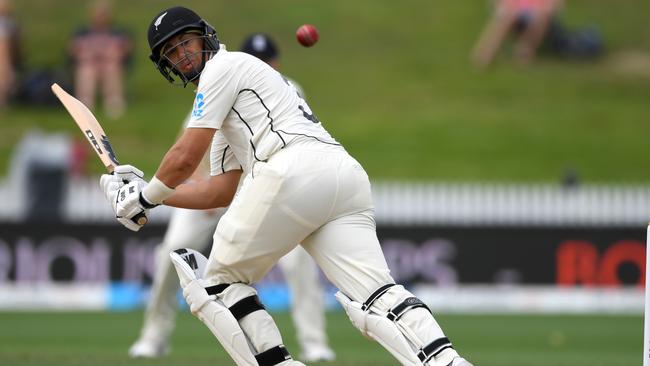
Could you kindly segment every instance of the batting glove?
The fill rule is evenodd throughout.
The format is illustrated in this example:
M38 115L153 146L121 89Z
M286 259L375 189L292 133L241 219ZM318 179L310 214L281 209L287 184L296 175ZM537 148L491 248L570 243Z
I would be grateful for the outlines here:
M143 226L133 219L139 214L139 219L143 214L145 219L149 208L155 207L144 200L140 202L140 193L142 188L147 185L143 179L137 179L125 185L121 178L115 175L103 174L100 180L100 185L115 214L118 221L132 231L138 231Z
M140 181L144 181L144 175L142 171L135 167L131 165L119 165L114 168L113 174L118 178L125 184L130 182L139 180Z

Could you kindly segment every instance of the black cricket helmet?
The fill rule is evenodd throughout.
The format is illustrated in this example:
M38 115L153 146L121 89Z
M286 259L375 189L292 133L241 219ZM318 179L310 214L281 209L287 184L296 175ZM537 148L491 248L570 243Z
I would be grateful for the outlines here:
M180 82L183 86L199 77L205 65L210 56L219 50L219 41L215 29L197 14L193 11L184 7L173 7L162 11L154 17L148 29L148 41L151 51L150 58L156 66L159 71L170 83L175 84L179 83L174 79L173 74L180 78ZM164 47L168 40L181 33L196 33L197 37L203 39L203 49L201 52L201 65L188 73L183 73L177 70L175 66L165 54ZM186 40L174 46L168 48L182 47Z

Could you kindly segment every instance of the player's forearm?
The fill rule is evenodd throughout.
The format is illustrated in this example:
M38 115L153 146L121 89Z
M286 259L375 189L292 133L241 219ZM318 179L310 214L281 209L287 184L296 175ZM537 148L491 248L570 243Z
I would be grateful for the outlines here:
M173 188L182 183L194 173L201 162L210 145L216 130L207 128L187 128L171 149L166 154L155 176L168 186Z
M205 186L206 182L204 180L199 182L193 182L179 185L175 190L172 196L164 200L163 203L168 206L191 209L207 209L219 207L217 200L213 200L212 197L209 198L205 196L207 190Z
M173 195L176 187L190 176L198 164L194 162L183 154L176 151L174 146L166 155L156 173L147 186L143 189L141 195L143 206L160 204L166 199Z
M231 202L235 194L241 173L241 171L230 171L221 175L211 177L207 179L189 183L182 184L176 187L173 194L162 202L166 205L176 207L192 209L208 209L222 207L227 207Z
M189 152L183 150L181 146L174 145L164 157L155 175L160 180L170 187L176 187L187 180L196 170L199 165L201 160Z

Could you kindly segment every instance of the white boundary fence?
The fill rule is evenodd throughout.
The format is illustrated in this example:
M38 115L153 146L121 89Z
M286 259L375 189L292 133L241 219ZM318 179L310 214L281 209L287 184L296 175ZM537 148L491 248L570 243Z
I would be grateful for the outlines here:
M381 223L414 224L468 225L541 226L644 226L650 216L650 186L587 185L569 188L547 184L430 183L384 182L373 184L377 218Z
M384 182L373 182L377 223L382 224L413 225L504 226L644 227L650 217L650 185L639 186L625 185L586 185L570 188L547 184L444 183ZM68 187L64 197L63 217L70 222L110 222L114 217L99 188L97 178L74 180ZM0 221L19 221L23 218L27 192L6 181L0 181ZM169 219L170 210L167 206L152 211L151 222L163 222Z

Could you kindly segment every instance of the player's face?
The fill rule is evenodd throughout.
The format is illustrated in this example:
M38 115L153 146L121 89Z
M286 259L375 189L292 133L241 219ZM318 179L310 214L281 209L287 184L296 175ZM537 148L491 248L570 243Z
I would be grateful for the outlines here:
M200 70L202 63L203 40L201 35L194 33L182 33L171 38L165 45L162 50L162 54L176 70L184 74L191 74L195 71Z

